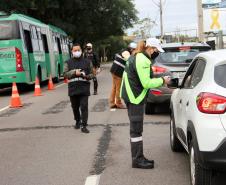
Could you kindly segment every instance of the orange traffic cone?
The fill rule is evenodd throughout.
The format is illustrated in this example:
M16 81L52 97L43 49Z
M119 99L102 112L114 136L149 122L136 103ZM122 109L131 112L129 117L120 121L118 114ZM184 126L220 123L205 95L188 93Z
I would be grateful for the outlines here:
M66 78L64 78L64 83L68 83L68 79Z
M12 86L12 91L11 102L10 106L11 108L15 108L22 107L23 106L21 102L17 87L15 81Z
M36 76L35 87L34 97L35 96L42 96L40 85L39 80Z
M48 86L48 90L54 90L55 88L52 80L52 76L50 74Z

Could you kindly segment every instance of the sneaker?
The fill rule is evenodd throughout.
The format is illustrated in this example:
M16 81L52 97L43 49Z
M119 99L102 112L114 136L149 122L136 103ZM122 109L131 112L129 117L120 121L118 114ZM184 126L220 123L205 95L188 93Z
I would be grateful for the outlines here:
M97 91L94 91L93 95L97 95Z
M85 133L89 133L90 132L86 127L82 127L81 130L81 132Z
M110 105L110 109L113 109L118 107L114 104L112 105Z
M120 105L116 105L116 108L119 109L127 109L126 106L125 106L121 104Z

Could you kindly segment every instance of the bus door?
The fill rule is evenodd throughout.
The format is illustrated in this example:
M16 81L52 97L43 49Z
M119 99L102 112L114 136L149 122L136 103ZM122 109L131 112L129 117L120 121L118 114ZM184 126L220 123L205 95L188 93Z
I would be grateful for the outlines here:
M27 57L29 65L30 81L32 81L35 79L32 79L32 69L31 60L32 62L31 58L31 54L33 51L31 39L31 35L30 31L26 30L24 30L24 38L25 44L28 54L28 59Z
M32 83L35 79L35 65L33 53L34 49L32 42L32 35L31 24L27 23L28 22L24 22L22 23L24 39L25 46L27 50L28 55L29 69L30 76L30 80Z
M63 69L63 58L62 53L61 42L59 37L56 37L57 41L57 45L59 53L60 65L60 69L57 69L61 71L58 71L60 75L62 73Z
M45 58L47 73L48 78L51 73L51 66L50 59L49 48L47 38L47 34L46 29L41 29L41 37L43 48L45 54Z

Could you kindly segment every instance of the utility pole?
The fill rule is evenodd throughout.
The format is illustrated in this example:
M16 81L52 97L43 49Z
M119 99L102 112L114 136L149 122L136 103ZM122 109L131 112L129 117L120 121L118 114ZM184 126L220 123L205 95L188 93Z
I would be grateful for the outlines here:
M158 8L159 6L160 16L160 31L161 37L162 39L164 35L163 28L163 5L162 0L158 0L160 1L158 3L153 0L152 1ZM164 2L165 4L165 1Z
M197 0L197 5L198 19L198 35L199 41L204 41L204 35L203 20L203 13L202 4L202 0Z
M163 17L162 6L162 0L160 0L160 6L159 4L160 10L160 26L161 34L161 38L163 38L163 19L162 15Z

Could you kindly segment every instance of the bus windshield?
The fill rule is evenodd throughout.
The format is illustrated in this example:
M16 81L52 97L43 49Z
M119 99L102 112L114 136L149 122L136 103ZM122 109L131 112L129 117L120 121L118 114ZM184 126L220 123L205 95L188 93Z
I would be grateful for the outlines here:
M16 21L0 21L0 40L9 40L18 39L20 38L19 27L18 22Z

